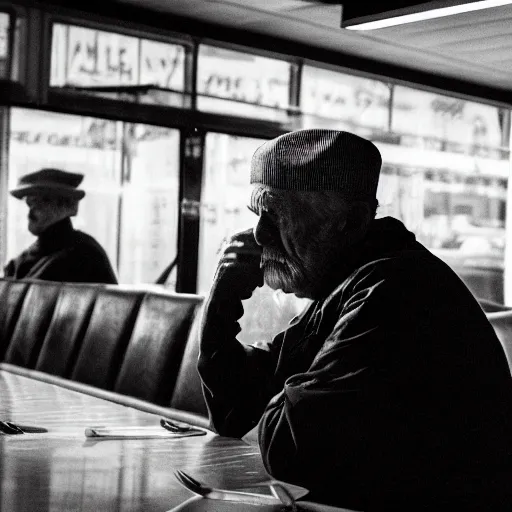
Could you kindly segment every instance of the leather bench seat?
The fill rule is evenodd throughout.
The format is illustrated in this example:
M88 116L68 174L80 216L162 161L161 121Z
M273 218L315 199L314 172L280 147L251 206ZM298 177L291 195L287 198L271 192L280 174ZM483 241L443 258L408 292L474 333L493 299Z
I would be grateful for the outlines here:
M197 363L199 355L199 329L201 321L201 313L198 314L192 328L186 345L177 377L175 388L170 403L171 407L207 417L208 413L202 390L201 380L197 368Z
M156 287L96 285L0 278L0 360L67 378L183 411L206 417L207 411L196 366L199 352L198 334L202 297L186 294L167 293ZM512 368L512 308L485 301L481 305L499 338Z
M37 360L42 343L50 325L60 289L62 285L59 283L35 281L30 283L27 291L8 346L4 358L5 362L29 368L34 368Z
M64 283L61 288L51 323L47 331L35 366L36 370L59 376L68 378L75 364L78 353L81 347L85 331L89 323L96 298L100 288L94 285L80 284L70 284Z
M201 300L197 295L173 295L152 293L145 295L139 308L134 328L126 349L119 374L115 384L114 391L150 401L159 404L169 403L169 398L172 394L189 334L192 323Z
M137 316L138 308L142 300L143 292L107 289L101 292L96 299L90 320L86 330L71 376L73 380L112 391Z
M25 282L8 279L0 279L0 360L3 360L6 350L10 343L13 331L17 321L29 283Z
M170 406L175 388L184 389L183 379L191 379L186 385L197 392L174 402L181 403L183 411L200 412L204 418L206 412L199 379L195 366L197 359L196 336L192 336L191 329L196 323L203 298L197 295L166 292L156 287L120 286L53 282L33 280L12 280L0 277L0 360L44 372L166 406ZM193 366L195 371L186 369Z
M502 304L486 299L478 299L480 305L484 311L484 312L489 313L494 312L507 311L511 310L511 308Z
M511 371L512 373L512 308L504 311L498 311L486 313L487 317L494 329L504 349Z

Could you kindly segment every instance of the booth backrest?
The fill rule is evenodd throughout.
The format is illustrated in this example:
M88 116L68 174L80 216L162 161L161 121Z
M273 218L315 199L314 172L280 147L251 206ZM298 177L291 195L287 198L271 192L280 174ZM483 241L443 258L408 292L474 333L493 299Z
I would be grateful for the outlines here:
M494 329L503 347L508 360L509 366L512 372L512 309L505 311L485 313L487 317Z
M176 384L170 405L174 408L201 415L202 416L209 416L203 395L200 377L197 370L197 364L199 353L199 329L201 321L201 310L197 315L189 336L182 359L181 366L178 372Z
M66 284L62 285L51 323L47 331L35 366L36 370L41 371L62 377L69 377L74 365L81 346L85 331L89 322L94 304L100 288L94 285Z
M4 358L5 362L29 368L34 368L45 336L51 321L61 286L61 283L45 282L31 282L27 291L8 346Z
M198 391L175 401L182 403L184 411L200 411L202 416L206 415L199 379L195 366L197 357L196 336L190 346L191 330L202 303L202 297L190 294L169 293L158 286L122 286L49 282L37 280L16 280L0 278L0 360L73 380L107 390L111 390L165 406L170 406L176 382L180 381L180 389L185 389L182 380L188 372L190 379L198 379L185 385ZM189 356L195 351L196 356Z
M494 312L507 311L511 310L511 308L500 303L494 302L490 300L484 299L478 299L478 301L484 312L489 313Z
M3 360L6 350L10 343L11 337L19 315L27 289L29 284L26 282L3 279L0 282L0 360Z
M133 332L127 346L121 368L115 384L114 391L150 401L157 404L168 405L174 386L193 320L201 300L198 296L183 294L179 295L159 294L153 293L145 295L140 306Z
M98 294L93 309L75 365L71 374L73 380L112 391L137 315L138 309L143 297L143 292L111 289L105 289Z

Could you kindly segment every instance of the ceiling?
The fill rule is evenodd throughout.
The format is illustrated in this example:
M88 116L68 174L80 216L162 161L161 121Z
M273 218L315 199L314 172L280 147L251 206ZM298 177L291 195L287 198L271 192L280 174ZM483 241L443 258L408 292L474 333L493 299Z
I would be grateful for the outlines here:
M214 26L220 39L224 38L223 28L251 35L275 38L288 44L287 48L296 43L299 55L306 46L336 54L337 64L351 68L414 82L429 82L432 87L447 88L463 94L488 98L504 104L512 104L512 5L499 7L371 31L355 31L340 28L342 7L330 1L284 0L110 0L147 9ZM345 1L345 9L356 2ZM169 23L170 30L174 30L174 23Z

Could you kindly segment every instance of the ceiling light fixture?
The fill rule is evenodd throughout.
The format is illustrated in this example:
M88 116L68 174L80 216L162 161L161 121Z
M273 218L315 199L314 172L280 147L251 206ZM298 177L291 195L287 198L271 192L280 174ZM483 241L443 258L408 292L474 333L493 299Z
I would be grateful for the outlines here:
M372 30L421 21L454 15L457 14L485 9L512 4L512 0L481 0L463 4L431 9L421 12L400 15L396 10L397 14L391 17L366 22L361 18L359 22L355 19L342 23L342 27L351 30ZM389 16L390 12L381 14Z

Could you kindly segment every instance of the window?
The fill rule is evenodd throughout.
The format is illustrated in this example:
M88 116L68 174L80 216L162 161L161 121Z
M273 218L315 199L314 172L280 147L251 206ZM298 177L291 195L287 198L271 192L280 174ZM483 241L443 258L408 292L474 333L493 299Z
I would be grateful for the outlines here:
M133 100L175 106L188 106L188 99L184 96L185 84L185 49L183 45L139 38L112 32L108 32L89 28L55 23L53 27L50 87L72 88L85 92L114 96L119 99Z
M503 125L503 113L499 108L461 99L417 90L397 85L394 90L392 131L400 136L400 144L404 146L443 152L463 154L480 157L489 157L496 160L508 159L508 138Z
M179 169L179 132L173 129L137 124L125 124L124 133L125 163L124 168L121 216L120 257L119 274L120 282L137 283L154 283L159 276L175 257L177 252ZM175 277L173 273L168 284L175 288Z
M179 132L172 129L100 119L17 108L12 108L9 151L9 188L13 188L22 175L48 166L85 174L81 186L86 192L85 198L80 202L79 213L73 220L74 227L90 234L104 247L122 283L153 283L176 255L179 177ZM8 205L8 224L7 259L13 258L35 240L27 229L27 209L24 202L10 197Z
M476 284L477 269L486 268L491 283L502 282L505 244L505 209L510 156L508 147L510 112L496 107L397 85L393 86L373 80L350 76L332 71L305 66L302 73L301 95L302 127L321 127L352 131L373 140L382 154L383 164L377 194L379 203L378 216L392 216L402 220L408 229L415 233L418 239L455 269L476 295L501 302L503 298L503 287Z
M238 137L215 133L208 133L206 139L204 172L203 177L199 258L198 289L201 294L208 291L213 278L218 256L218 251L224 240L236 232L249 228L254 225L255 217L247 208L251 194L252 186L249 181L250 162L254 152L265 140L242 137Z
M252 189L249 179L251 158L254 151L265 141L243 137L237 137L215 133L208 133L206 139L205 169L203 179L200 237L198 293L205 293L209 291L219 257L219 250L224 240L237 232L251 228L256 224L257 218L247 207L249 203ZM266 286L255 290L250 300L244 302L245 314L240 321L243 330L238 337L244 344L263 340L268 341L287 326L290 320L300 312L308 302L297 298L293 295L273 290Z
M9 36L10 18L9 14L0 11L0 78L7 78L9 73L9 57L10 53L9 44Z
M121 180L121 138L120 123L106 120L17 108L11 108L11 119L9 153L9 188L13 188L21 176L45 167L56 167L66 171L84 173L84 180L81 186L88 193L80 203L79 214L74 221L75 228L85 231L94 236L105 249L113 265L117 263L117 240L118 206ZM35 240L27 229L26 221L27 209L24 203L9 196L8 211L8 232L7 251L8 259L14 257Z
M12 15L5 12L0 12L0 79L18 81L22 79L20 72L22 67L22 53L26 50L23 38L25 34L25 24L26 20L23 9L18 8L16 15Z
M508 113L496 107L396 85L393 98L392 130L396 137L396 144L378 143L387 169L379 183L381 214L390 214L402 219L416 235L418 239L459 272L477 295L502 302L504 289L495 286L492 296L485 296L488 292L479 285L472 286L473 277L483 268L494 274L493 281L502 281L505 244L504 206L506 199L506 182L509 174L508 125L506 121Z
M326 128L350 131L364 136L368 136L377 131L387 131L389 126L390 86L386 83L305 65L302 71L301 96L302 128Z
M275 121L282 121L287 119L289 105L291 64L287 62L250 54L200 44L198 58L197 87L197 105L198 109L216 113L259 118Z

